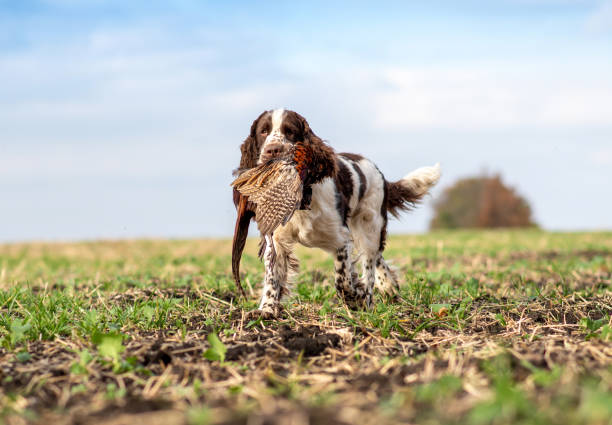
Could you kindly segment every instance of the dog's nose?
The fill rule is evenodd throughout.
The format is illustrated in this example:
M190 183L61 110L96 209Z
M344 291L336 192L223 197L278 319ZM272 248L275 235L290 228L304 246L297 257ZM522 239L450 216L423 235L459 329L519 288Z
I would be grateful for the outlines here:
M265 148L264 152L264 156L272 158L277 156L280 155L283 150L283 147L281 143L272 143L274 144L270 144Z

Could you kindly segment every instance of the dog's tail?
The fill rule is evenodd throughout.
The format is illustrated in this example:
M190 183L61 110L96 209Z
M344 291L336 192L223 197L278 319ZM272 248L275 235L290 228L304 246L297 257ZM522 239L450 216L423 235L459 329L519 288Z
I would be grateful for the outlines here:
M387 196L387 211L397 218L399 218L400 213L411 209L428 193L429 189L437 183L440 177L440 164L429 167L425 167L419 168L413 171L400 180L395 182L386 182Z

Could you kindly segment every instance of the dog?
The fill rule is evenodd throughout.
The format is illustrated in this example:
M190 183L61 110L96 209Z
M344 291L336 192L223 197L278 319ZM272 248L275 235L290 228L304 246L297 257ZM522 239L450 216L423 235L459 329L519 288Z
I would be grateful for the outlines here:
M335 284L338 295L352 308L371 307L374 287L383 294L396 295L399 288L397 275L382 257L386 242L388 214L398 218L400 213L412 209L440 179L440 166L423 167L413 171L400 180L390 183L373 162L360 155L351 153L337 153L313 132L305 118L293 111L282 109L263 111L252 123L249 134L240 147L241 155L239 167L234 171L234 175L282 155L298 141L306 141L315 148L313 164L318 164L318 174L323 177L304 185L301 205L288 222L276 229L261 253L265 266L263 288L258 311L262 314L273 317L280 313L282 296L288 293L288 278L297 273L300 264L293 251L296 243L325 250L334 256ZM355 270L355 265L359 260L362 267L361 278ZM240 196L234 189L234 202L238 208Z

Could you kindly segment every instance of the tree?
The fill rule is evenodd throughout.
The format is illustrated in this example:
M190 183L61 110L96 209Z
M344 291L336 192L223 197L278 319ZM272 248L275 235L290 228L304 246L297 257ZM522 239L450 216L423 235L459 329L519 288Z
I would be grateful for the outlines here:
M512 188L505 185L499 175L491 176L482 176L460 179L453 186L446 188L439 200L434 203L435 215L430 224L431 229L450 228L486 228L509 227L525 227L536 226L531 217L531 209L527 201Z

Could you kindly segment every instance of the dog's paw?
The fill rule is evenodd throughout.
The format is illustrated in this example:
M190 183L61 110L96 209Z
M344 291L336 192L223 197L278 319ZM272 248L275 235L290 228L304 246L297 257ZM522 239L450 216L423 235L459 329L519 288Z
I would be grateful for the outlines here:
M258 309L247 312L244 319L251 321L252 320L264 319L262 320L272 320L280 317L282 313L283 309L280 304L276 304L272 306L265 306L261 309Z
M356 292L348 292L342 291L338 293L342 299L347 306L352 310L357 310L370 309L372 302L372 297L365 294L361 294Z

